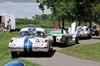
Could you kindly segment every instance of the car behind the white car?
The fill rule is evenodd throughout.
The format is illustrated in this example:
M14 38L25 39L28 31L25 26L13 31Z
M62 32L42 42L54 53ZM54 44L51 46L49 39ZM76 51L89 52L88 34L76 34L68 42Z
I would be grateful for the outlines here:
M87 27L89 26L78 26L76 29L76 31L78 35L78 36L84 38L82 37L89 38L90 40L91 36L91 32L89 28Z

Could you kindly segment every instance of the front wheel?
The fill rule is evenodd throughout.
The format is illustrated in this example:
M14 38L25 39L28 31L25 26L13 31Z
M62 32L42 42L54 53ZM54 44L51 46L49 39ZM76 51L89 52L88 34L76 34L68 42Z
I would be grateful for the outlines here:
M92 36L88 34L88 39L91 39L92 37Z
M49 42L49 49L47 53L48 56L52 54L51 53L53 50L53 43L51 39Z
M66 36L64 46L68 46L69 42L69 38L67 37Z
M52 52L53 50L53 46L51 44L49 47L49 51L47 52Z
M48 53L47 51L47 56L50 57L51 57L53 50L53 48L49 48Z
M17 52L11 52L11 57L13 58L17 58L18 56Z
M76 37L75 39L75 43L78 44L79 44L79 37Z
M48 43L49 45L49 49L50 51L53 50L53 41L51 40L50 39Z
M96 36L99 36L99 31L97 31L95 32Z

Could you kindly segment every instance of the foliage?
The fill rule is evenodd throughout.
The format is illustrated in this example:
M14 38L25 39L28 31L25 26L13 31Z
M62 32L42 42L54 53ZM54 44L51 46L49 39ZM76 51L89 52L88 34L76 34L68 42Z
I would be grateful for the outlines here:
M33 16L33 19L28 19L24 18L26 19L21 18L17 18L16 21L17 27L21 28L26 27L36 27L49 28L54 28L55 23L57 22L56 17L55 17L51 15L48 15L45 14L41 15L37 15Z
M77 7L73 7L77 5L76 4L75 0L38 0L38 1L42 7L40 7L41 11L43 7L46 6L47 6L47 8L51 9L52 13L57 17L67 16L65 17L67 18L71 17L69 16L74 17L75 15L76 10L75 12L76 8Z
M100 22L100 1L95 3L94 2L92 9L91 7L93 14L93 15L95 19L94 21L99 22Z
M16 24L36 24L36 22L31 19L23 18L16 18Z
M80 20L86 20L88 18L91 13L90 9L91 5L90 0L76 0L77 4L77 19Z
M36 15L32 17L34 20L56 20L56 19L52 14L46 15L48 14L42 14L40 15Z
M100 10L99 4L100 6L100 0L37 0L38 4L39 2L41 7L39 7L42 11L44 7L47 6L47 8L51 9L51 10L53 14L54 15L60 19L61 19L63 23L65 19L66 19L71 22L77 20L75 21L89 22L90 22L90 25L93 20L93 16L97 18L97 16L100 16L98 13L100 12L99 10ZM100 22L100 19L99 20Z

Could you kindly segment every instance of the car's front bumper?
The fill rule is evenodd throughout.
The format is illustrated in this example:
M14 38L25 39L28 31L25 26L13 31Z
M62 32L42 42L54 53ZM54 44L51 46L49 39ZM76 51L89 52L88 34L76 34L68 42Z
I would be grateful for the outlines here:
M89 34L80 34L79 37L88 37Z
M35 52L41 51L44 52L48 52L49 50L49 48L47 47L39 48L41 47L36 47L32 48L32 51Z
M9 47L9 48L11 51L22 52L24 51L24 48L15 48Z
M49 50L49 48L47 47L41 47L43 48L39 47L33 47L32 50L32 52L48 52ZM28 48L28 50L24 50L24 48L10 48L11 51L20 52L30 51L29 50Z

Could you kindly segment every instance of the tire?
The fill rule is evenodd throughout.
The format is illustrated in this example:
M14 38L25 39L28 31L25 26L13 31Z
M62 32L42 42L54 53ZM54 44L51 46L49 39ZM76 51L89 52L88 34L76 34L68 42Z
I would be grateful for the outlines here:
M79 37L76 37L75 40L75 44L79 44Z
M95 32L96 36L99 36L99 32L97 31Z
M48 53L49 53L53 51L53 46L49 47Z
M53 45L51 43L49 50L50 52L53 51Z
M92 36L88 34L88 39L91 39L92 37Z
M51 48L50 47L47 53L46 53L48 57L50 57L52 53L53 49Z
M50 47L49 51L53 51L53 46L51 46L51 49Z
M53 41L51 40L49 40L48 44L49 42L49 50L53 50Z
M49 49L47 53L47 56L50 56L52 51L53 51L53 43L51 39L49 42Z
M13 58L17 58L18 56L17 52L11 52L11 57Z
M65 41L64 46L68 46L69 42L69 41L68 37L65 37Z
M56 41L56 36L53 36L53 44L54 46L57 42Z

